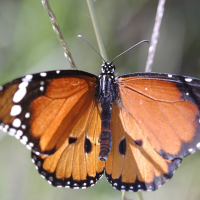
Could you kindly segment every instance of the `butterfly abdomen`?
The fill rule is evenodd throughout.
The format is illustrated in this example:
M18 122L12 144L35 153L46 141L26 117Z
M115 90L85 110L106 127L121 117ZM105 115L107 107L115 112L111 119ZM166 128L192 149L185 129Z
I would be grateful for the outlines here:
M114 81L115 81L114 72L114 67L112 64L106 63L102 66L102 72L100 76L99 77L100 81L99 90L99 100L101 104L101 125L100 144L100 149L99 158L102 162L107 160L111 150L112 144L111 130L110 128L111 120L112 104L116 97L117 92L116 87Z

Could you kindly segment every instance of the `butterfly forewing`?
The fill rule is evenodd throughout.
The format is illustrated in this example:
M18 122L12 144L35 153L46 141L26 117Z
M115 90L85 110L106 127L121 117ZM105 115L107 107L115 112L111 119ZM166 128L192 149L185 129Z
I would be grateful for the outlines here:
M85 72L68 70L70 71L60 71L44 72L39 74L29 75L15 80L3 86L0 92L0 116L1 126L5 132L6 130L12 135L21 140L21 142L38 154L40 153L45 154L52 154L58 149L69 136L70 131L72 130L74 125L94 99L97 85L97 76Z
M140 133L147 139L155 150L163 157L170 160L177 158L182 158L191 153L195 152L200 146L200 126L199 122L200 116L199 106L200 82L199 80L180 76L173 75L150 73L151 74L144 73L139 74L127 75L119 77L118 81L120 101L122 105L127 111L127 112L136 122L137 126L139 126ZM127 126L126 128L134 141L135 134L133 126Z

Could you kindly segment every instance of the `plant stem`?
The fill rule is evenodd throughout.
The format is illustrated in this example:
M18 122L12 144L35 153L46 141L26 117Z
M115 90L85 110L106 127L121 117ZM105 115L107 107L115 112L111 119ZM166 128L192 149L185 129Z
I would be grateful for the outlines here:
M108 61L108 60L104 46L100 31L97 20L93 4L92 0L87 0L88 7L90 12L91 17L94 29L98 44L100 51L101 56L105 59L104 60Z
M151 72L152 70L152 66L153 62L156 49L156 46L158 41L160 26L162 21L163 13L164 15L164 10L165 0L159 0L158 7L157 6L157 11L156 15L155 22L152 35L151 40L150 49L149 47L149 52L146 64L145 72Z
M61 31L57 20L55 15L51 9L50 5L48 1L49 0L41 0L42 3L49 16L51 24L52 24L54 32L55 32L57 36L60 43L64 50L64 54L65 56L68 60L71 66L71 68L77 70L77 68L75 64L74 59L72 57L71 52L63 36Z

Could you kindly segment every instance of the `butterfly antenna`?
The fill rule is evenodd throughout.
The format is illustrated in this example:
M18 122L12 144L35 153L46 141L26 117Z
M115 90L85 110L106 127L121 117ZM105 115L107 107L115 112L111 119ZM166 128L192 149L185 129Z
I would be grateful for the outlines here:
M136 44L128 49L117 56L110 62L113 63L113 61L122 55L136 46L140 44L145 42L149 43L149 41L147 40L142 40L142 41Z
M78 35L78 37L83 39L96 53L101 57L104 62L106 62L104 58L101 56L99 52L96 52L98 51L94 49L91 45L82 35Z

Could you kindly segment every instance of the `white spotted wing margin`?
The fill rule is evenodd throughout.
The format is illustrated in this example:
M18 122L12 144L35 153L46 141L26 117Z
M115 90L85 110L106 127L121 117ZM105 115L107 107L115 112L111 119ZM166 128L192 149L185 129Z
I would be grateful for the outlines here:
M140 174L135 174L136 179L135 180L134 182L124 182L123 183L121 175L118 179L113 179L112 176L112 174L107 174L105 171L107 181L110 183L113 188L118 190L121 191L137 192L140 191L153 191L157 189L170 179L171 179L176 170L180 165L182 160L180 159L176 159L169 163L168 164L169 171L165 174L163 174L160 176L159 177L154 174L154 180L151 182L140 181L138 177L139 175ZM138 173L140 173L139 171Z
M92 186L97 183L98 180L103 176L104 170L104 168L100 173L96 173L96 177L92 177L88 175L87 176L85 180L82 180L78 181L73 179L72 174L71 177L63 179L58 179L56 176L56 172L51 173L51 172L46 171L43 167L43 165L45 157L43 158L39 154L39 156L32 152L31 153L32 161L35 165L35 166L42 178L45 178L49 184L55 187L61 187L77 189L85 189Z

